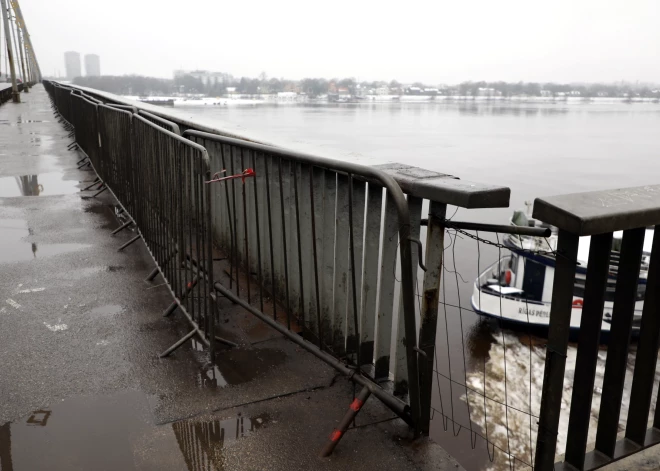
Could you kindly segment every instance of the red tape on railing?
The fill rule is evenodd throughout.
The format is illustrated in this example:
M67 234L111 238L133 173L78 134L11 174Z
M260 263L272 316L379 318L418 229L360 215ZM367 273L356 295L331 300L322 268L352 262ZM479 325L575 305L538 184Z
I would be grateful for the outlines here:
M219 175L226 172L226 169L223 170L214 174L211 180L205 182L206 184L224 181L239 178L241 178L244 184L246 178L250 177L254 177L257 175L252 168L246 168L242 173L234 175L224 177L220 178Z

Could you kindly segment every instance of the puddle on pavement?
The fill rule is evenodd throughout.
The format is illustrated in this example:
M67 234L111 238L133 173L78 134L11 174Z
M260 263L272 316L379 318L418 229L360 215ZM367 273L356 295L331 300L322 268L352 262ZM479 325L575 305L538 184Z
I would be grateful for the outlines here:
M125 309L119 305L104 305L106 306L101 306L94 308L90 311L90 315L97 316L108 316L117 314L122 312Z
M47 257L77 251L88 246L84 244L39 244L25 240L34 235L33 230L28 226L27 221L20 219L0 219L0 264L7 263L12 263Z
M4 177L0 178L0 197L42 196L47 196L79 193L78 182L74 180L63 180L63 173L57 172L34 175L28 175L13 177Z
M177 440L178 444L189 471L215 470L220 471L224 470L223 455L223 448L241 438L248 436L270 422L270 418L266 413L252 418L241 416L231 419L202 422L178 422L171 425Z
M270 417L264 414L251 417L241 416L225 420L185 421L160 426L153 423L149 398L141 392L127 391L112 396L71 398L34 411L23 418L0 426L0 470L29 471L40 469L56 471L73 470L132 470L145 469L201 471L206 470L223 471L223 447L249 435L270 422Z
M197 383L199 388L210 389L245 383L263 375L280 365L286 360L286 355L283 351L269 348L255 349L248 349L236 348L222 352L218 359L213 367L201 368L197 374ZM193 343L193 349L198 350ZM199 348L199 343L195 341Z

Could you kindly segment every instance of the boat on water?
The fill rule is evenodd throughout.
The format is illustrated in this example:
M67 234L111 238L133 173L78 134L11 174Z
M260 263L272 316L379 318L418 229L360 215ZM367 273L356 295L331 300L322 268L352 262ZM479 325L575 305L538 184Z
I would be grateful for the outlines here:
M510 234L504 238L504 245L509 249L509 253L503 256L479 275L475 281L471 301L473 309L480 315L492 317L509 322L541 327L549 325L555 265L555 253L557 245L558 229L531 218L531 205L526 211L515 211L510 223L515 226L551 228L551 234L548 238ZM580 327L590 242L590 237L580 237L570 327L572 331L578 331ZM611 327L614 296L621 244L623 232L615 232L613 238L601 331L609 332ZM641 268L639 277L633 324L633 333L638 332L642 313L654 229L647 229L645 235Z

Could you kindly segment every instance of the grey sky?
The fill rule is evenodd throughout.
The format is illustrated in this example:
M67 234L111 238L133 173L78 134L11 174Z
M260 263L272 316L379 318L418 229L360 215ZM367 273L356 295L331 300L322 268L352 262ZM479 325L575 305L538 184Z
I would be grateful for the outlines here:
M348 76L366 80L376 79L452 83L468 80L545 81L598 81L635 80L660 82L660 0L556 0L550 3L531 0L476 0L415 2L342 0L321 3L307 0L180 1L126 0L21 0L21 4L43 73L64 72L63 52L67 50L100 54L102 74L141 74L171 78L174 68L200 68L256 77L263 70L270 76L290 78Z

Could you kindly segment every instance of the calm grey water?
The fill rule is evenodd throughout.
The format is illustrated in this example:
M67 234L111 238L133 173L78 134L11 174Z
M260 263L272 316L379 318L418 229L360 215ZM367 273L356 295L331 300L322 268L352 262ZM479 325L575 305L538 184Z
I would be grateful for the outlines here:
M177 107L179 112L212 125L299 150L340 158L362 161L396 161L460 177L464 180L510 186L512 191L511 208L522 208L525 201L537 196L660 183L660 104L588 103L527 104L504 102L466 102L425 104L293 105ZM514 409L538 414L544 359L543 340L503 329L465 310L448 307L446 313L441 309L438 332L438 379L433 406L460 425L453 426L437 412L432 425L432 436L468 469L510 469L504 450L518 457L514 469L523 469L521 461L530 462L535 444L536 419ZM497 259L498 250L482 246L478 253L474 241L460 239L447 251L446 302L468 309L473 282L478 272ZM513 209L459 211L455 219L506 223ZM605 352L601 350L593 408L592 431L598 414ZM576 352L571 347L567 364L567 384L563 408L570 403L572 371ZM557 452L564 453L567 417L563 417ZM494 451L472 432L485 436L502 450ZM627 393L621 418L626 418ZM634 363L634 346L629 370Z

